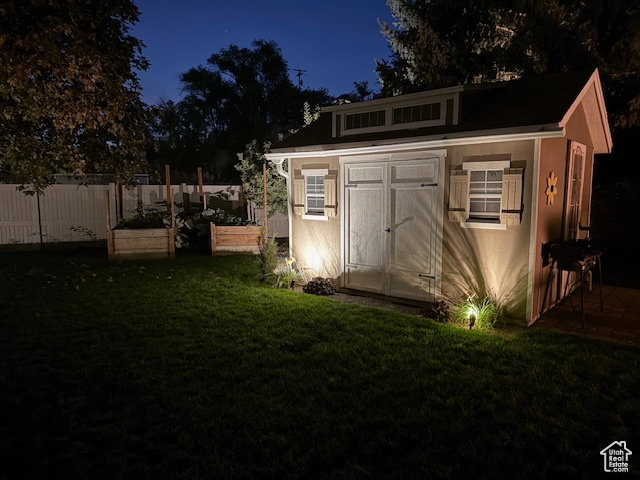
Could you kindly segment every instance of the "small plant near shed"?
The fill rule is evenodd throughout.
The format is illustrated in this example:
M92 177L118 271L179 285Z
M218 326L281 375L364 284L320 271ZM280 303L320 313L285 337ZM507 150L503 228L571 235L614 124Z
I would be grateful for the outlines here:
M303 288L303 292L306 293L318 295L332 295L336 293L336 291L330 280L320 277L315 277L307 283Z
M469 328L489 329L493 327L500 315L500 311L496 303L486 296L481 299L474 293L468 296L467 300L452 308L452 319L457 323L465 325L469 325Z
M450 302L446 300L440 300L440 301L432 305L430 309L425 315L437 322L441 323L445 323L449 321L451 314L451 310L452 306Z
M279 267L271 274L270 278L273 285L278 288L284 288L293 289L297 283L304 283L307 281L305 275L296 263L295 258L286 258L284 266Z
M278 246L274 238L269 238L267 235L266 230L264 227L261 231L260 245L259 250L258 262L260 267L259 280L266 282L273 282L273 276L278 264Z

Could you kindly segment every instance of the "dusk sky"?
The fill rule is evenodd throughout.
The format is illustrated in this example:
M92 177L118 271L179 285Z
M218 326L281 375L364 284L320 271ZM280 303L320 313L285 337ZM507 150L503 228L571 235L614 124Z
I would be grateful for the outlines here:
M179 75L192 67L205 64L210 55L232 44L249 48L254 39L274 40L279 46L290 69L302 69L307 71L303 76L303 87L328 89L330 94L339 95L353 90L353 82L368 80L370 86L378 90L374 59L388 59L389 49L377 22L379 18L389 22L393 21L385 0L331 0L318 2L310 1L277 0L269 2L253 0L212 1L198 0L134 0L141 13L139 21L131 33L145 43L144 55L151 63L150 69L139 74L143 88L143 99L150 104L155 104L162 98L177 100L181 98ZM290 78L297 85L296 72L290 71Z

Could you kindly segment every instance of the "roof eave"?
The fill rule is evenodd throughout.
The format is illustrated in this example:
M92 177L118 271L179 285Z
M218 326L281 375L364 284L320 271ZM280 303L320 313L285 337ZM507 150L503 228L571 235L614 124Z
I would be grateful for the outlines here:
M598 69L595 69L593 73L561 120L558 125L562 128L565 128L570 119L587 94L592 85L596 95L599 116L605 139L604 143L600 145L594 145L594 152L598 154L611 153L612 147L612 137L607 114L603 91Z
M523 127L515 127L468 132L462 132L425 136L375 140L376 141L347 142L343 143L314 145L274 149L265 156L271 161L283 158L297 158L317 156L324 157L357 153L378 152L407 149L435 148L466 144L490 143L500 141L508 141L527 140L543 138L555 138L564 136L564 129L557 124L547 124Z

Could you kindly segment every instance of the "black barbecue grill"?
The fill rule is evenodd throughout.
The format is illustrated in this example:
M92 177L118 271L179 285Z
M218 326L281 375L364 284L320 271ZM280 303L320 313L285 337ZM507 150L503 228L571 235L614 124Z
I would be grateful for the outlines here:
M591 280L592 276L591 272L597 267L600 299L600 309L603 310L602 277L601 261L602 249L598 248L591 238L583 240L570 240L554 243L550 245L549 252L552 261L548 279L542 304L542 309L544 307L550 285L554 267L560 272L566 271L576 273L576 280L571 284L568 278L562 297L562 302L570 293L579 282L580 286L581 303L580 308L583 330L585 323L584 300L584 284L587 277ZM573 302L570 302L574 311ZM570 295L568 300L572 301Z

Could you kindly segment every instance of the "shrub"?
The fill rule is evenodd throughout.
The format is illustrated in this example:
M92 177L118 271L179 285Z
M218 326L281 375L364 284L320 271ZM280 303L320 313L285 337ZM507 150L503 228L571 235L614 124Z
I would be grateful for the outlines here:
M291 289L295 286L296 282L301 283L306 282L306 278L303 272L298 267L294 258L287 258L285 261L285 265L276 269L273 273L269 275L267 280L271 282L276 288L289 288Z
M477 328L484 329L493 328L500 315L499 307L488 297L485 297L481 300L474 294L461 304L454 307L452 317L457 323L466 324L471 327L475 325ZM474 324L469 323L472 315L475 317Z
M165 220L170 218L170 213L166 210L161 210L157 208L151 208L145 209L142 205L138 205L135 215L129 219L121 218L116 227L117 228L131 228L135 229L142 228L162 228L166 226L164 222Z
M318 295L333 295L336 291L330 280L320 277L315 277L307 283L303 288L303 292L306 293Z
M135 215L128 219L121 219L115 228L128 228L135 229L158 228L171 228L171 215L169 211L156 208L149 208L145 210L142 205L138 205ZM193 228L188 224L178 215L174 214L174 218L175 228L174 233L175 247L180 248L188 246L186 231Z
M440 301L432 305L430 310L427 314L430 318L437 322L444 323L449 321L451 313L451 303L445 300L440 300Z
M278 248L277 244L274 238L268 238L265 228L261 229L261 237L258 260L260 267L259 280L264 281L272 281L271 277L276 269L278 262L277 254Z

